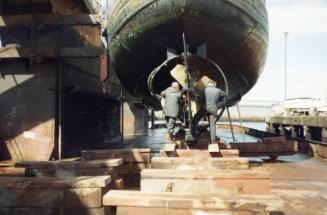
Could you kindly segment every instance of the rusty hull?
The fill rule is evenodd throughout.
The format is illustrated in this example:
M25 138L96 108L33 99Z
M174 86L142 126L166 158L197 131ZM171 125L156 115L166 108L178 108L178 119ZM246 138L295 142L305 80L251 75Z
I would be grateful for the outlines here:
M125 0L123 1L114 1L110 6L108 30L109 38L109 53L118 75L122 83L130 93L147 102L154 101L147 90L147 79L150 73L167 59L167 48L175 50L177 54L183 53L182 33L185 33L190 52L194 54L199 46L206 43L208 58L216 63L225 71L230 87L230 100L237 100L253 87L263 69L268 43L268 25L265 1L235 0L219 0L215 1L199 0L154 0L150 1L142 0ZM166 76L156 88L165 89L172 80L168 72ZM216 80L223 89L224 82L220 76Z

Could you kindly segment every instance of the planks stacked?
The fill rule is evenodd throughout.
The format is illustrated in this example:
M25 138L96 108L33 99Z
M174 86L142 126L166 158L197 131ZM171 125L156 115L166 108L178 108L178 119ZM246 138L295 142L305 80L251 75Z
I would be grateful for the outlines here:
M255 214L257 215L270 214L266 212L267 208L267 202L271 203L268 209L277 212L279 207L281 207L282 203L279 199L273 196L255 195L231 195L219 194L203 196L198 194L186 193L174 193L168 192L164 193L131 191L109 191L104 197L103 204L109 206L117 206L117 215L133 215L137 214L148 215L162 214L167 215L192 215L196 214L211 215L251 215Z
M10 178L6 177L0 177L0 214L22 214L45 215L69 215L73 214L86 215L99 215L110 214L105 212L102 201L103 195L109 188L111 180L111 176L96 176L94 177L78 177L62 179L55 178L19 177L14 177Z
M120 150L87 150L81 152L82 159L86 161L88 160L109 159L119 158L123 159L123 163L119 170L119 176L124 179L125 187L130 188L140 187L140 172L146 168L150 168L151 163L150 156L150 149L122 149Z
M164 214L168 215L173 214L234 214L267 214L272 211L277 211L283 203L276 197L270 194L270 178L265 174L254 170L250 170L249 164L249 160L244 158L211 158L207 151L198 149L200 156L196 157L191 151L192 156L176 157L168 157L152 158L151 165L153 169L144 169L141 173L141 191L109 191L104 197L104 205L116 208L118 215L141 214L145 215L150 214Z
M282 136L279 136L275 137L269 137L265 138L260 142L240 142L230 143L231 147L234 149L238 149L240 153L240 156L254 156L252 157L259 156L269 156L273 158L277 158L279 156L293 155L297 153L298 153L298 149L296 141L287 140L286 137Z
M239 157L239 151L236 149L222 149L218 152L209 152L208 150L190 149L192 150L182 149L177 149L174 151L165 151L165 149L162 149L160 152L160 156L163 157L201 157L205 158L212 157Z
M119 168L123 163L123 159L108 159L106 160L80 161L26 161L19 162L14 165L17 167L26 168L26 176L35 177L33 176L42 177L49 177L62 178L84 176L97 176L110 175L112 180L112 187L117 189L123 188L123 179L119 177L118 170L119 172Z

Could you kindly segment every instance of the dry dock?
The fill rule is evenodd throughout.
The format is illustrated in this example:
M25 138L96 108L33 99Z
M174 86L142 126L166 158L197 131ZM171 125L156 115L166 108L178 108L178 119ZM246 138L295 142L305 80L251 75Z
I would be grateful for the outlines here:
M26 161L14 163L1 163L1 181L0 210L2 214L121 214L262 214L327 214L327 161L320 158L316 158L303 154L298 154L291 156L282 156L273 161L269 157L247 158L241 158L236 155L225 157L216 157L202 149L191 149L172 157L159 157L158 150L165 150L165 129L154 129L147 134L129 138L125 146L132 146L134 149L88 150L82 152L82 157L67 160L50 162L35 162ZM153 142L153 149L147 148L135 149L136 144L140 143L139 147L144 147Z

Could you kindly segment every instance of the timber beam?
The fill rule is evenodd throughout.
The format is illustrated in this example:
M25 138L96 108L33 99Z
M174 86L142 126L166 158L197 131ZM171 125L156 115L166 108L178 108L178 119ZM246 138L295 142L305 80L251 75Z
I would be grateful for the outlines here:
M202 159L194 158L160 157L153 157L151 160L151 168L158 169L172 169L207 170L215 170L219 169L230 170L244 170L249 169L249 160L246 158L214 158Z
M127 191L120 191L110 190L104 197L103 202L104 206L112 207L117 209L117 215L125 215L140 214L144 215L163 214L168 215L185 214L183 215L202 214L268 214L268 211L278 211L283 204L281 200L278 197L270 195L225 195L221 193L213 195L200 196L197 194L191 194L151 192Z
M257 171L247 170L223 170L225 171L217 170L187 170L165 169L143 169L141 173L141 191L154 192L166 192L187 193L212 194L216 193L245 194L270 194L270 180L267 174L261 173Z

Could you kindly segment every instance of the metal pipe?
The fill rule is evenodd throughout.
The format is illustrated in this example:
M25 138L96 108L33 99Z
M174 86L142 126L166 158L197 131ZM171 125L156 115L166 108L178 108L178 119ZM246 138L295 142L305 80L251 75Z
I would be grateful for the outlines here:
M284 32L285 40L285 63L284 67L285 65L284 72L285 70L284 77L284 101L288 100L287 99L287 77L288 61L288 42L287 40L289 32Z
M59 82L58 91L59 95L58 106L59 110L58 115L58 120L59 124L58 131L58 159L60 160L62 157L62 149L63 125L63 82L63 78L62 69L63 65L62 59L60 59L59 70Z
M188 48L186 42L185 33L183 33L183 37L184 55L184 60L186 79L187 87L187 91L188 109L188 124L189 130L186 135L186 141L189 142L194 142L195 140L193 136L193 132L192 117L192 111L190 95L190 80L191 78L189 73L188 56Z
M236 107L238 112L239 120L241 128L243 140L245 143L245 133L243 125L243 121L241 117L240 109L238 104L236 104Z
M227 105L226 107L228 115L229 122L232 135L233 141L234 142L235 142L235 138L232 122L231 121L229 108Z

